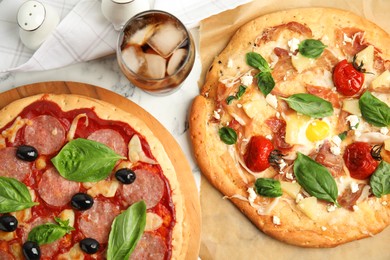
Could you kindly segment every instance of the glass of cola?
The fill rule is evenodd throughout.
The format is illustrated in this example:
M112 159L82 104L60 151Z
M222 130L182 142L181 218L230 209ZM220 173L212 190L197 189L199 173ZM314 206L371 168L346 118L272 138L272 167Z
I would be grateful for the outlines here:
M171 93L178 89L189 74L194 64L195 52L195 46L192 36L180 20L171 14L163 11L153 10L149 10L138 14L131 18L124 26L120 32L117 49L117 57L118 63L122 71L132 84L151 94L162 95Z

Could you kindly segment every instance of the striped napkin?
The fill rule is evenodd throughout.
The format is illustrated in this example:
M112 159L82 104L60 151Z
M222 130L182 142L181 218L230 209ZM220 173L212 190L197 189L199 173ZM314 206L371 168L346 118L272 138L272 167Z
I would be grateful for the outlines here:
M54 31L35 52L26 48L20 40L18 32L19 28L16 21L16 17L19 6L25 1L21 0L0 0L0 73L16 71L32 71L47 70L62 67L79 62L91 60L115 53L118 34L114 29L111 23L106 20L101 12L101 1L97 0L38 0L52 7L58 12L61 21ZM167 11L175 15L189 28L195 27L202 19L250 1L250 0L169 0L151 0L153 8Z

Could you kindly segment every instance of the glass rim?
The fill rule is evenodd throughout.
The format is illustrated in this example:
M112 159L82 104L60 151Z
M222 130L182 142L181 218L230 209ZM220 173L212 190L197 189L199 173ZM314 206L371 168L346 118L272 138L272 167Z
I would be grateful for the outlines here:
M137 73L130 69L124 60L122 55L122 49L121 47L124 39L125 31L129 24L130 24L135 20L146 15L153 14L157 13L169 16L177 21L184 30L186 34L188 41L189 49L194 48L194 43L192 37L190 33L186 27L182 22L182 21L172 14L165 11L150 9L152 10L147 10L139 13L135 15L127 21L121 29L118 36L117 47L116 54L117 52L117 59L119 59L121 64L132 74L137 76L138 79L146 81L158 81L171 78L178 74L187 64L190 60L190 55L191 57L190 50L185 60L179 68L171 75L166 76L161 78L149 78Z

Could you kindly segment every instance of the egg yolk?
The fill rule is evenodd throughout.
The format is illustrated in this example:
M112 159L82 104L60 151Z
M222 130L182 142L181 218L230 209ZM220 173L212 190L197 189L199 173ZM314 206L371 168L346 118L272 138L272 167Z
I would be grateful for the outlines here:
M309 141L314 142L319 141L324 139L329 136L330 131L330 127L326 122L319 120L313 120L308 126L306 130L306 136Z

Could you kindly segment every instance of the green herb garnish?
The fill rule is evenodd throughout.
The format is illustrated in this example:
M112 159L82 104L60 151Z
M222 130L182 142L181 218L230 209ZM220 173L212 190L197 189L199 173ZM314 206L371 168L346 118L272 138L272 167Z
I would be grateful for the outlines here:
M228 127L222 127L219 131L219 135L221 140L226 144L231 145L236 143L237 139L237 133L232 128Z
M308 58L316 58L320 57L324 50L327 46L322 43L321 41L313 39L306 39L299 44L298 47L299 52L304 56Z
M339 206L338 201L337 203L338 189L336 183L334 179L326 167L320 164L313 160L309 157L298 152L297 154L297 158L294 162L294 173L298 183L312 196L326 201L331 202Z
M255 189L258 194L265 197L272 197L270 198L278 197L282 196L282 192L281 185L280 181L270 178L258 178L255 183Z

